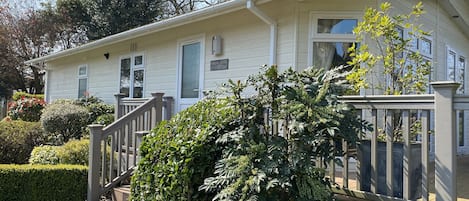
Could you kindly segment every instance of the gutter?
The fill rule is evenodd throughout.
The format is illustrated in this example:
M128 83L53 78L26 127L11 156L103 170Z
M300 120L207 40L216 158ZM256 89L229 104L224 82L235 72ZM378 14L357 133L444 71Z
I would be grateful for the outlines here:
M277 44L278 30L278 26L275 20L274 20L266 14L260 10L258 8L252 0L247 0L246 4L246 8L263 21L270 26L270 65L274 65L277 64Z

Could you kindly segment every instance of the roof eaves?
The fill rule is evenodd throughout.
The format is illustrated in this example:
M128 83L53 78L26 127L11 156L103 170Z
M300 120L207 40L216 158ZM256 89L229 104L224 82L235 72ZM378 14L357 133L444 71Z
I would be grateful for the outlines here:
M178 16L139 27L119 33L73 48L65 50L45 56L26 61L25 64L31 64L45 62L68 56L76 54L109 45L132 39L153 33L165 30L183 25L217 16L236 11L245 8L246 0L234 0L222 3L198 10ZM257 3L263 3L271 0L265 0L264 1L260 1Z

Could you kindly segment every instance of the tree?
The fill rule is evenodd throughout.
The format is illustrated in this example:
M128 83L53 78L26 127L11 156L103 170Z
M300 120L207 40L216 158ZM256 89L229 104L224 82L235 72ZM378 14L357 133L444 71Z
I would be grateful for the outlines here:
M381 10L370 8L366 10L363 21L358 24L354 31L360 44L358 50L355 46L349 49L353 58L350 64L353 68L352 73L348 75L347 79L353 84L356 90L363 88L368 88L370 84L377 85L367 81L380 73L376 73L378 67L382 67L386 77L378 77L377 80L386 80L385 86L376 86L383 89L385 94L397 95L401 94L422 93L426 92L428 85L428 76L430 73L430 62L425 60L423 56L417 51L412 50L412 41L419 39L429 34L422 30L420 25L413 24L423 12L423 5L421 2L415 5L409 14L401 14L393 16L390 14L391 4L386 2L381 5ZM404 29L407 29L409 37L404 37ZM378 51L373 52L369 49L371 45L376 50ZM372 39L366 41L364 39Z
M0 52L2 60L1 67L7 74L2 74L0 82L7 83L6 90L9 95L11 91L19 89L31 93L42 93L44 85L43 78L44 73L42 64L28 65L23 65L25 61L46 55L55 50L55 46L57 39L57 28L54 17L48 13L33 9L21 10L14 10L9 7L4 7L0 16L1 20L1 30L0 35L2 42L2 46Z
M416 94L426 93L428 88L429 76L431 69L431 64L422 56L418 50L413 49L413 42L429 34L421 29L421 25L414 24L424 12L422 2L417 3L409 14L390 15L392 6L389 2L381 3L380 10L369 8L366 11L362 21L358 24L354 31L360 44L360 48L351 47L349 50L353 59L349 64L353 66L353 70L347 77L347 79L357 91L362 88L368 88L371 84L376 88L380 88L384 90L384 94L389 95ZM385 112L393 112L392 123L393 121L393 141L402 141L402 116L400 110ZM420 125L419 119L412 122L412 135L418 134ZM385 81L384 85L367 81L372 80ZM404 28L407 30L408 37L405 36ZM384 74L384 77L376 76ZM382 67L380 72L378 67ZM381 133L380 138L384 136Z

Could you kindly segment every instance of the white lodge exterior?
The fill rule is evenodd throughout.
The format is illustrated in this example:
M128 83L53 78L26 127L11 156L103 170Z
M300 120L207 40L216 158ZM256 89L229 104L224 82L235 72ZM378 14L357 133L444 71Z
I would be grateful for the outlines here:
M301 70L308 66L327 67L340 64L350 58L344 50L356 39L351 31L356 23L361 19L366 7L378 7L384 0L314 0L233 0L217 5L113 35L78 47L28 61L32 64L46 62L46 80L45 95L47 102L63 98L75 99L86 93L100 98L109 103L114 102L114 93L125 93L127 97L134 98L151 97L151 92L160 92L175 99L175 113L202 98L204 90L212 90L229 79L240 80L246 79L248 75L257 73L262 65L277 64L281 70L291 67ZM431 36L414 42L414 48L418 50L433 64L431 81L455 80L463 83L462 93L467 93L463 87L469 83L465 76L467 61L469 57L469 3L463 0L426 0L424 4L425 15L421 17L419 23L423 24L423 29L431 32ZM392 1L393 12L408 13L416 1ZM459 139L462 144L469 144L469 135ZM463 152L469 152L469 148Z

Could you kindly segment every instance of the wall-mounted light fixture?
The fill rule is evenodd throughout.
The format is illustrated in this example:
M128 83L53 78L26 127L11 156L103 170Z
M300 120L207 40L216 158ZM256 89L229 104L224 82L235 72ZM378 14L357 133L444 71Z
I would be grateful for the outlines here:
M212 37L212 55L218 56L222 54L222 40L221 36L217 35Z
M104 57L107 59L105 60L109 59L110 54L109 53L109 52L105 53L104 52Z

